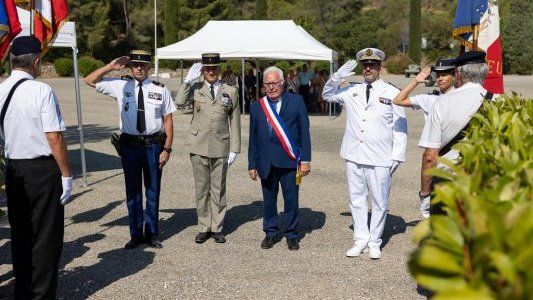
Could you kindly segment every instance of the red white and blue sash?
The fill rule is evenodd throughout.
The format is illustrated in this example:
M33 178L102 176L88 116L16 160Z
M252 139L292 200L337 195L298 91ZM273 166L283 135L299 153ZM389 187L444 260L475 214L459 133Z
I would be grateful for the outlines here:
M263 111L268 121L279 140L284 150L289 157L293 160L297 160L299 164L300 156L299 149L297 149L296 145L293 141L286 126L281 118L277 112L274 104L267 100L266 96L260 99L260 104Z

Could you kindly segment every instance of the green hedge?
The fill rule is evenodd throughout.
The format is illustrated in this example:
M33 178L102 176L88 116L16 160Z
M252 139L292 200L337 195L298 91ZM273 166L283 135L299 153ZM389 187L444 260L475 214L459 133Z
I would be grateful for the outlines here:
M65 58L60 58L56 60L55 59L54 65L55 71L59 76L64 77L71 76L73 73L73 62L71 59Z
M78 64L79 69L79 73L84 77L88 75L95 70L106 65L101 60L97 60L91 57L82 57L79 61L79 66Z
M392 56L387 59L384 64L384 67L387 69L388 73L395 74L404 74L405 68L406 70L409 64L413 64L413 62L409 57L408 55L404 54L398 54L393 56Z
M414 231L414 238L422 244L410 257L409 266L411 273L419 284L435 293L434 300L443 299L533 299L533 293L533 183L533 101L515 96L501 99L494 103L485 103L479 113L474 118L466 139L455 146L462 153L462 161L455 165L448 161L441 160L453 169L454 175L433 169L433 176L451 179L436 186L434 201L446 206L447 216L434 216L418 224Z

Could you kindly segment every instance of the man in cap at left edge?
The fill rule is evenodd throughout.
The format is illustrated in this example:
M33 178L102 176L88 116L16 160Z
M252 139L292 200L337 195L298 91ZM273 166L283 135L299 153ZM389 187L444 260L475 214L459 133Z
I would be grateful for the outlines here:
M10 56L12 71L10 76L0 84L0 133L5 142L6 174L6 191L9 221L11 228L11 244L15 285L14 299L56 299L59 260L62 252L64 229L64 205L69 201L72 191L72 175L69 163L66 142L62 133L66 128L60 111L57 97L50 86L34 79L40 74L41 52L41 42L33 36L20 36L13 40Z
M148 77L151 57L150 52L139 50L134 50L127 56L123 56L115 59L105 66L94 71L83 80L98 92L112 97L118 102L120 126L119 151L124 172L130 234L131 240L125 245L125 249L132 249L145 242L152 248L162 248L162 244L159 239L158 218L162 171L169 159L172 151L173 129L172 113L176 110L169 91L162 83L152 80ZM119 78L102 78L110 72L122 70L127 67L131 69L132 76L123 76ZM146 194L146 208L143 214L142 187L143 177Z

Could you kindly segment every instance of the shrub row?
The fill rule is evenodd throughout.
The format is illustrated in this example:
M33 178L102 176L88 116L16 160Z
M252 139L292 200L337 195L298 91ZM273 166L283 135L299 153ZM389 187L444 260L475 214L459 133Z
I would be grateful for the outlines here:
M95 70L105 65L101 60L97 60L91 57L82 57L78 62L78 68L80 75L84 77L86 76ZM58 75L62 77L68 76L72 76L73 72L73 63L72 59L66 58L60 58L54 61L54 66L55 70Z

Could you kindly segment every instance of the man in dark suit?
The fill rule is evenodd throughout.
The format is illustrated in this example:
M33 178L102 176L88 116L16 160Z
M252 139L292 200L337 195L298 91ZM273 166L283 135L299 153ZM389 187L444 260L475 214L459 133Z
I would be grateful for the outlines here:
M299 187L296 181L310 173L311 145L309 129L309 121L305 104L301 96L290 93L283 93L284 87L283 73L278 67L269 67L264 72L264 85L266 96L252 104L250 110L249 165L249 175L252 180L257 180L257 174L261 179L264 204L263 229L266 235L261 244L262 249L270 249L278 240L279 229L278 225L277 196L280 183L281 185L284 199L284 216L285 234L289 250L299 250L299 244L297 227L298 223L298 195Z

